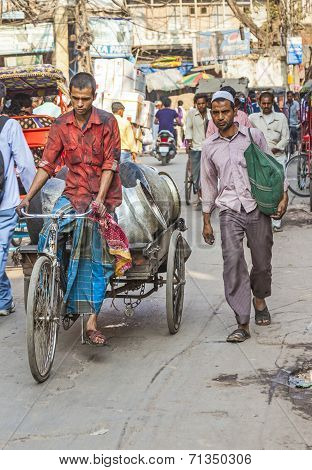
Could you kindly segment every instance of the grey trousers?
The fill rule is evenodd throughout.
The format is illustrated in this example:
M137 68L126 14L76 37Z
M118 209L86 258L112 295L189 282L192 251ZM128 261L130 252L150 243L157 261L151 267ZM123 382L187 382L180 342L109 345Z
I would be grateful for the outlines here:
M271 264L273 240L271 218L261 213L258 208L247 214L243 208L240 213L238 213L230 209L220 212L220 223L222 247L222 251L224 263L224 270L223 274L226 300L234 312L238 323L245 324L249 322L251 309L251 290L254 296L262 299L271 295ZM251 252L252 266L250 276L244 254L243 239L246 234L248 246Z
M200 176L201 156L201 151L195 150L191 150L190 153L191 166L192 174L194 185L197 191L200 189Z

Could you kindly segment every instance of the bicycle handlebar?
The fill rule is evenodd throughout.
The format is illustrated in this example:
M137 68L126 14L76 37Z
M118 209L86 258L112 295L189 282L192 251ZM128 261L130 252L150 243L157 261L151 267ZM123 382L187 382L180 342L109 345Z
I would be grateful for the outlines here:
M46 218L44 219L51 218L56 218L54 219L60 218L64 219L67 218L71 218L76 219L83 218L90 214L92 212L92 208L90 208L87 212L80 214L34 214L30 214L24 211L23 207L21 210L21 214L27 218Z

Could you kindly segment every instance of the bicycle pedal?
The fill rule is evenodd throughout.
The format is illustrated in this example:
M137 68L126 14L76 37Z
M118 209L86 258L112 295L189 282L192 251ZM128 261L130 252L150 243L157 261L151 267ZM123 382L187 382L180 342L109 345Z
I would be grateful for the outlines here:
M134 309L130 306L126 306L124 310L124 313L126 317L130 318L134 316Z
M79 317L81 315L77 314L66 314L62 319L62 323L64 330L68 330L75 322Z

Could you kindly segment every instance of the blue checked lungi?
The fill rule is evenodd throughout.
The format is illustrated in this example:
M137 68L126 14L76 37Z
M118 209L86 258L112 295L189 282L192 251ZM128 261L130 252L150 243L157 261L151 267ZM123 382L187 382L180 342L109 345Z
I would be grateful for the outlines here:
M101 236L98 228L98 224L88 219L59 219L58 259L63 263L65 251L66 234L72 233L72 246L67 271L67 286L64 298L67 313L74 314L88 314L93 313L98 314L106 295L107 286L111 277L114 272L114 257L109 254L107 245ZM52 213L76 214L75 210L66 196L61 196L55 204ZM51 221L43 227L39 237L38 252L44 252L48 239Z

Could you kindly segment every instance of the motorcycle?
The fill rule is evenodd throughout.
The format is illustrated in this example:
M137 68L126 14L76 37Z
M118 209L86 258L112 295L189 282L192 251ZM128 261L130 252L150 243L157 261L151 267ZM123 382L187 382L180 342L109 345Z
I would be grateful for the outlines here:
M158 160L162 162L162 166L168 164L170 160L174 158L177 152L175 139L172 133L164 130L159 132L157 139L155 152L155 156Z

